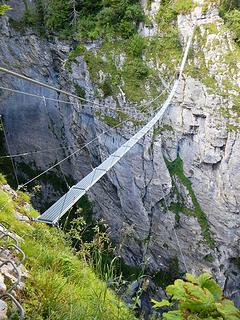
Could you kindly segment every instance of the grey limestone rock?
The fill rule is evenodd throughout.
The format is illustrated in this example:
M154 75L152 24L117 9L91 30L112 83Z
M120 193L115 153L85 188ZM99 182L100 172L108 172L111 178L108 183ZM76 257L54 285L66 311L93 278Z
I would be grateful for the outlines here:
M240 146L239 131L226 131L226 120L219 111L220 106L231 104L230 100L212 92L200 81L186 74L181 81L178 91L164 119L161 137L150 133L141 141L107 174L88 193L96 217L104 218L111 228L111 237L118 242L123 241L121 253L127 263L140 265L146 262L149 270L166 269L171 259L178 256L180 272L189 271L195 273L205 270L212 272L229 296L233 293L237 297L239 290L239 268L236 261L239 257L240 231L239 227L240 201L240 163L239 158ZM53 99L66 100L66 103L47 100L45 105L43 99L0 90L0 112L3 116L11 151L16 153L46 150L50 152L37 153L18 159L16 163L21 183L25 182L30 177L21 165L24 164L38 171L43 171L92 139L98 137L96 141L73 156L52 172L62 178L62 172L76 181L83 177L128 139L135 130L131 124L115 129L104 135L99 135L110 127L94 116L94 112L88 103L82 105L71 99L74 104L70 104L68 98L51 90L34 85L5 74L0 74L0 84L4 86ZM65 66L71 46L56 40L51 42L39 38L33 34L18 36L9 26L6 18L0 18L0 24L4 26L1 30L0 47L1 66L10 67L18 72L74 93L74 84L78 84L86 90L86 98L107 105L117 105L113 98L101 99L92 97L94 90L84 58L79 57L69 70ZM172 180L163 157L172 162L179 156L183 161L184 173L207 220L210 233L215 243L214 248L210 248L203 235L203 231L196 216L189 216L180 211L178 222L170 204L181 197L190 209L194 207L193 201L188 189L178 178ZM219 17L215 9L203 17L198 7L189 16L179 15L178 20L181 40L185 40L197 18L201 17L203 23L216 22ZM44 204L56 201L64 191L60 188L56 191L48 180L42 187L43 202L38 197L36 202L40 208L44 208ZM204 50L206 60L214 59L219 63L219 57L210 50ZM128 107L123 97L119 104L123 109ZM174 180L179 192L175 193ZM213 258L211 262L206 259L209 255ZM230 50L227 44L222 50ZM101 44L96 43L96 48Z

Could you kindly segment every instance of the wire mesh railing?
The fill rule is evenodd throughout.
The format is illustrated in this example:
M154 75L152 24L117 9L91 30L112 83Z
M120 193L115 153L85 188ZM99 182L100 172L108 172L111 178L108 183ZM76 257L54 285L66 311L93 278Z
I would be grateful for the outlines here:
M11 284L7 284L6 290L0 293L0 300L6 301L10 301L14 304L18 311L19 315L19 319L22 320L25 318L25 313L23 307L20 303L15 296L15 290L21 286L21 272L19 269L23 263L26 257L24 252L20 247L17 239L14 234L10 229L9 224L1 220L0 225L0 272L4 275L4 266L7 267L11 266L11 274L14 275L11 279Z

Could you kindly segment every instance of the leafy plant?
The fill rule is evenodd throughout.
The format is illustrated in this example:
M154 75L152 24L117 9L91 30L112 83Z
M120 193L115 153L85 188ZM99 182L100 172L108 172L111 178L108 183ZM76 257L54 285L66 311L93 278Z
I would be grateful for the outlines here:
M0 15L3 15L8 11L12 9L9 5L1 4L0 7Z
M199 278L187 273L186 276L186 280L178 279L175 281L173 285L169 285L166 289L167 293L171 298L171 302L165 299L160 302L153 300L154 306L155 308L168 307L174 308L177 304L177 310L173 310L163 313L163 320L197 320L199 319L212 320L216 319L221 320L236 320L240 319L240 311L234 306L233 302L223 296L222 290L209 273L202 273Z
M69 30L70 32L70 23L69 19L70 13L70 2L65 0L50 0L48 6L46 18L46 27L50 29L52 31L56 31L58 32L64 30Z
M79 96L81 98L85 98L86 94L85 89L79 85L78 84L74 84L75 90L75 91L78 97Z
M142 55L145 44L144 43L144 39L140 36L137 34L136 34L130 39L129 40L129 45L128 50L131 55L135 57L141 57Z
M233 32L235 41L238 43L240 42L240 11L236 9L234 9L225 15L226 23L226 24Z
M174 3L173 7L175 11L175 12L180 13L188 13L194 6L194 4L192 0L178 0Z
M217 3L219 7L220 13L223 17L225 13L229 12L229 11L240 7L239 2L238 0L218 0L218 3Z

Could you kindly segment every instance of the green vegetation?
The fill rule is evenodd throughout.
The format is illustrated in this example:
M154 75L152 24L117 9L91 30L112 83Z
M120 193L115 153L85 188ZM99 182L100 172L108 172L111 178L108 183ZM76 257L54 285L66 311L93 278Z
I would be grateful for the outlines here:
M104 43L104 44L95 55L92 51L85 52L87 53L83 56L88 67L88 71L89 71L92 82L96 84L103 92L104 96L115 93L120 82L120 71L118 71L116 66L114 62L113 50L114 50L114 54L118 48L114 48L110 43ZM100 72L103 71L106 77L104 81L101 81ZM102 58L106 55L106 59Z
M13 25L20 30L25 25L37 30L42 34L49 36L57 34L61 38L71 38L82 41L103 38L103 45L95 52L88 50L81 44L73 49L65 66L69 68L78 56L84 56L92 80L99 90L98 95L102 97L116 96L122 89L128 99L137 102L156 96L158 92L159 77L156 70L148 67L146 61L153 59L158 64L164 64L168 67L163 76L166 80L172 74L180 58L181 50L175 19L178 12L185 12L186 8L191 6L189 1L184 5L181 0L173 3L166 1L161 5L163 16L167 23L169 11L173 11L170 26L166 23L161 25L161 35L153 39L144 39L136 33L140 22L144 20L144 16L138 0L123 0L97 1L93 2L88 0L73 1L65 0L50 0L46 6L42 0L37 0L35 9L27 7L24 19L19 22L12 21ZM102 82L102 72L105 78ZM120 66L118 61L123 60ZM144 54L148 59L143 59Z
M168 307L174 310L163 313L163 320L188 320L199 319L212 320L216 319L227 320L238 320L240 317L240 311L234 306L233 302L223 296L222 289L217 284L210 274L206 273L202 273L199 278L187 273L186 276L186 280L177 279L174 284L167 287L166 291L171 298L171 303L167 300L163 300L159 302L154 300L153 301L155 308Z
M101 119L101 121L102 121L106 124L111 127L116 127L120 122L120 121L117 117L115 118L110 116L104 115L103 116L100 112L96 112L95 115Z
M239 46L240 44L240 10L235 9L229 12L225 15L226 23L226 24L233 33L234 37L234 39Z
M68 62L72 62L72 61L76 62L76 58L80 56L83 56L86 52L87 51L85 47L83 45L79 45L77 46L70 52L68 60L70 61Z
M122 124L120 125L121 122L126 120L133 123L134 126L139 126L144 124L144 122L142 121L137 120L129 116L125 113L121 111L117 111L115 117L104 115L103 115L99 112L95 112L95 115L98 117L105 123L109 126L112 127L116 127L117 125L120 129L122 126Z
M214 242L211 236L208 223L207 218L205 214L201 208L195 195L193 190L191 181L185 176L183 166L183 162L180 157L176 158L173 162L169 162L166 158L165 161L167 166L170 174L172 176L177 176L182 184L185 186L188 191L194 206L194 211L190 210L186 210L184 205L178 205L177 207L173 208L177 212L183 212L183 213L192 215L196 217L202 230L202 233L209 246L209 247L213 248L214 246Z
M165 0L161 2L161 5L158 14L158 21L161 31L161 29L165 30L167 26L169 28L170 28L178 14L180 13L184 13L185 14L191 11L191 9L195 6L192 0L177 0L173 1L169 0Z
M0 158L0 172L2 172L5 174L6 178L11 186L16 187L17 187L17 183L14 176L13 171L11 159L6 157L7 158ZM4 157L8 155L5 144L5 138L3 129L2 124L0 119L0 157Z
M101 90L102 90L104 97L105 97L109 96L113 94L112 83L111 85L111 80L110 78L106 78L103 83L101 83L98 85Z
M158 136L163 132L168 131L168 132L172 132L174 131L172 127L173 126L171 126L167 124L164 124L158 127L155 127L153 133L153 138L157 137Z
M126 95L130 100L138 102L145 98L146 96L145 82L147 78L150 74L150 70L149 69L143 61L143 60L139 58L134 58L130 56L126 58L122 71L122 76L125 82L123 89Z
M138 25L144 18L142 10L138 0L127 0L115 1L117 0L103 1L79 0L80 1L71 0L49 0L47 6L44 4L43 0L36 0L36 9L31 9L27 8L27 15L24 20L24 21L27 26L36 27L43 26L48 34L57 34L63 38L74 38L80 40L96 39L100 37L111 37L109 38L120 36L124 38L129 38L137 32Z
M8 11L12 9L9 5L4 5L6 4L2 5L4 4L0 4L0 15L3 15Z
M24 25L26 25L38 31L41 36L45 36L46 31L45 29L44 20L45 10L45 6L42 0L36 0L35 3L35 10L31 9L27 7L23 18L20 22L20 28L22 23L24 29Z
M186 14L190 12L196 5L192 0L175 0L173 4L173 8L174 10L177 14L180 13Z
M43 24L50 30L48 31L57 32L62 36L69 36L71 31L71 27L69 19L71 7L70 1L62 0L50 0L48 4L44 17Z
M205 57L203 51L204 46L205 48L207 34L217 33L217 30L215 24L211 23L205 25L205 31L206 29L204 36L201 35L199 28L197 28L195 32L196 34L196 38L198 42L198 47L193 50L192 50L185 68L185 73L188 74L194 78L198 79L209 88L214 89L214 91L217 87L216 82L214 75L209 75L209 65L206 64Z
M73 236L71 233L67 238L62 231L42 224L20 222L14 215L14 211L22 211L30 217L38 215L36 211L28 207L26 201L29 202L29 198L23 193L18 193L18 197L14 197L5 191L0 190L0 200L1 220L8 222L11 226L11 229L22 238L21 246L27 255L26 266L29 271L29 276L26 281L26 286L21 294L18 293L17 297L24 306L26 313L26 319L77 320L107 319L124 319L129 320L135 318L127 308L113 293L104 282L98 279L90 265L91 265L86 245L79 253L70 248L70 240ZM89 243L91 249L96 248L100 248L104 240L101 232L97 232L93 242ZM4 177L0 174L0 182L4 183Z
M240 4L238 0L219 0L220 4L219 8L221 16L222 16L225 21L226 25L233 33L233 37L235 41L239 46L240 44Z
M147 59L155 61L157 65L162 63L166 68L164 71L164 78L168 77L173 75L173 70L175 70L180 58L182 50L178 35L178 31L176 23L176 20L179 8L174 8L177 2L173 2L169 0L166 0L161 2L160 8L157 14L157 20L159 27L159 33L156 37L151 37L146 41L145 52ZM178 4L181 6L181 3Z
M86 95L85 90L84 88L77 84L74 84L76 95L80 97L81 98L85 98Z
M142 53L144 50L145 44L144 39L138 36L134 36L133 38L111 42L104 42L103 44L96 53L89 51L85 54L85 60L87 64L91 79L103 93L104 97L111 95L115 96L119 91L119 85L125 93L127 99L138 102L145 98L146 99L152 92L146 92L145 87L148 83L152 91L157 87L156 78L153 70L147 67L146 63L142 58ZM100 74L104 73L105 79L103 80L100 75ZM116 62L122 60L121 66Z
M238 132L239 130L239 126L233 124L227 123L226 126L226 128L228 132Z
M214 257L210 254L209 254L205 256L204 259L206 261L210 262L210 263L214 261Z
M225 25L214 23L208 23L201 27L201 33L199 28L196 29L196 35L194 41L195 45L190 54L184 72L189 75L199 80L208 87L208 93L230 98L233 103L233 107L231 103L227 106L221 106L218 110L228 121L225 128L229 131L239 131L239 123L240 105L238 97L240 91L234 76L240 57L240 48L238 39L240 35L240 9L238 1L222 1L219 2L222 15L225 21ZM229 45L229 50L225 53L223 53L221 59L217 58L213 60L206 61L206 57L204 51L208 50L217 52L221 51L221 47L225 45L226 39L226 28L232 30L233 40ZM218 78L214 76L218 74Z
M239 2L238 0L218 0L219 11L220 11L221 16L225 17L224 16L224 15L232 10L233 10L240 7Z
M173 257L175 258L170 259L167 270L160 270L153 274L152 276L153 282L165 289L168 285L172 284L179 276L180 278L179 262L177 257Z

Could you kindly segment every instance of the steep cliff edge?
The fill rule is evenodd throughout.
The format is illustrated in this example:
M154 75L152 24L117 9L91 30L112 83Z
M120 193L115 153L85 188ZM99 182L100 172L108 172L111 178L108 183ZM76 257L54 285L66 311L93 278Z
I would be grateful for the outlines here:
M105 177L89 193L95 215L104 218L110 226L113 240L119 242L126 241L122 254L127 264L145 265L151 270L166 269L173 258L178 257L180 272L184 272L183 260L173 230L173 225L189 271L197 272L203 269L211 271L225 288L226 294L239 296L239 241L240 163L238 156L240 147L239 132L239 107L238 103L239 87L239 51L213 3L207 4L202 1L180 10L170 23L174 28L166 29L166 20L160 19L158 14L161 9L160 1L142 2L150 21L141 24L138 32L146 42L142 53L144 65L133 66L124 41L107 42L95 41L76 47L68 42L42 39L30 29L20 33L9 26L8 18L1 18L1 44L0 48L1 64L31 77L80 94L84 93L88 99L121 109L121 113L107 110L93 112L93 108L47 101L47 109L43 100L1 90L1 102L0 109L8 135L11 153L16 154L29 151L55 149L50 152L38 153L17 160L17 168L21 183L48 167L105 130L130 116L129 121L122 127L107 134L62 165L61 170L52 172L59 177L49 174L45 179L40 206L43 207L58 198L66 186L60 182L63 173L75 180L79 180L117 148L152 115L161 102L155 103L151 109L144 113L136 106L142 101L149 100L163 90L173 77L181 51L191 28L197 19L197 27L187 67L178 92L162 125L140 143ZM0 81L3 86L56 99L67 100L52 91L0 74ZM133 106L136 111L130 111Z
M106 319L121 319L132 320L136 319L131 310L114 294L105 281L99 279L99 274L90 267L90 260L84 259L84 251L79 250L77 254L71 246L70 238L60 230L39 223L35 223L29 219L38 215L29 202L29 197L26 193L13 191L0 173L1 243L1 250L0 254L1 262L0 285L0 316L1 320L10 319L56 319L61 320L72 319L77 320ZM19 311L9 298L3 297L8 291L22 306L25 316L20 318ZM13 238L17 239L18 245L25 254L26 258L21 264L22 256L13 244ZM11 238L2 236L3 229L6 234L10 234ZM13 264L7 263L1 264L5 261L9 261Z

